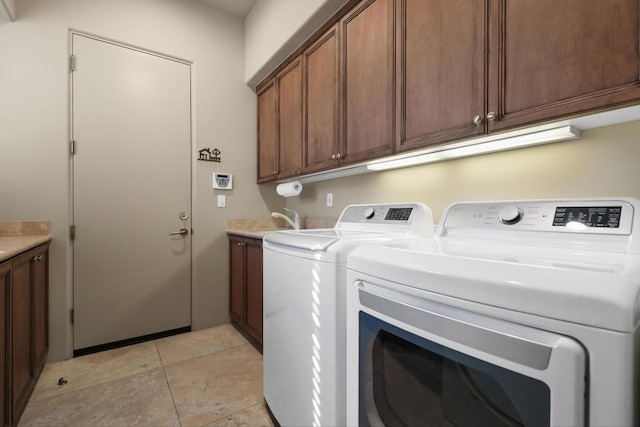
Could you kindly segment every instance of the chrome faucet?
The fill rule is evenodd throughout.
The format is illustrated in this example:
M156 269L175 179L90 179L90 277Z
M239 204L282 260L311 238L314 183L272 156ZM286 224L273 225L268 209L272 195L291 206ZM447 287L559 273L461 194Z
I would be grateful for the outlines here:
M293 227L296 231L300 229L300 218L299 214L295 211L290 209L287 209L285 206L284 210L288 212L292 212L294 214L294 218L292 221L287 215L277 212L272 212L271 215L274 218L281 218L288 222L292 228Z

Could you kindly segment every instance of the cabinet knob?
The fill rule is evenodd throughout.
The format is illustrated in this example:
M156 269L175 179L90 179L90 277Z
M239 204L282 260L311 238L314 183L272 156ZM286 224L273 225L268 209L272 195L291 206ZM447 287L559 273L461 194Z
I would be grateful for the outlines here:
M337 159L341 159L342 158L342 154L341 153L337 153L336 156Z
M37 262L41 262L43 258L43 255L38 255L33 258L33 260Z
M489 112L486 117L487 117L487 120L492 121L498 120L497 119L497 114L494 112Z
M331 159L335 160L336 158L336 154L333 154L331 157Z
M473 123L477 126L478 126L483 123L483 119L481 115L477 115L473 117Z
M277 175L277 171L273 170L275 171L272 171L272 175Z

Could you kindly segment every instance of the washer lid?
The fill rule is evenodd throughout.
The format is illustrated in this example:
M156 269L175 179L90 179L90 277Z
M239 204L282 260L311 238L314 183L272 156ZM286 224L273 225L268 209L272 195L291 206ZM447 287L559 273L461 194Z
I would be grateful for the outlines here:
M413 288L478 303L534 315L623 332L633 331L640 319L640 256L590 251L568 251L563 248L545 248L490 242L454 241L450 239L415 239L411 241L395 241L387 244L360 246L349 255L347 266L350 270Z
M264 240L269 243L283 246L312 251L325 251L332 245L339 240L346 239L361 239L367 237L376 237L390 234L377 232L329 229L309 229L305 230L284 230L274 232L267 235Z

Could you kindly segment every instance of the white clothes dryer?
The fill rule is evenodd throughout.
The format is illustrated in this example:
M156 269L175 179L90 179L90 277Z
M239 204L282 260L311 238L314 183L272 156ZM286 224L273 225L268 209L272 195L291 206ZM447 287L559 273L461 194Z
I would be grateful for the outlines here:
M346 261L348 253L361 244L399 239L433 236L434 226L430 209L422 203L404 203L400 204L352 205L345 208L333 229L290 230L271 233L265 237L263 247L264 320L263 325L264 397L273 418L282 426L344 426L346 421L345 393L346 385L346 334L345 311Z
M348 257L347 322L347 404L349 425L552 426L631 426L640 424L640 200L630 198L455 203L445 211L434 239L366 245L355 249Z

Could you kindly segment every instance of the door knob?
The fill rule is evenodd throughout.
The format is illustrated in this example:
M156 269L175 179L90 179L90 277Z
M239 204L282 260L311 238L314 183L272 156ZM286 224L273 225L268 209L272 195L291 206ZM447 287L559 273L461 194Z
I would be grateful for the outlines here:
M170 233L172 235L180 235L184 236L188 234L188 230L186 228L182 228L178 231Z

